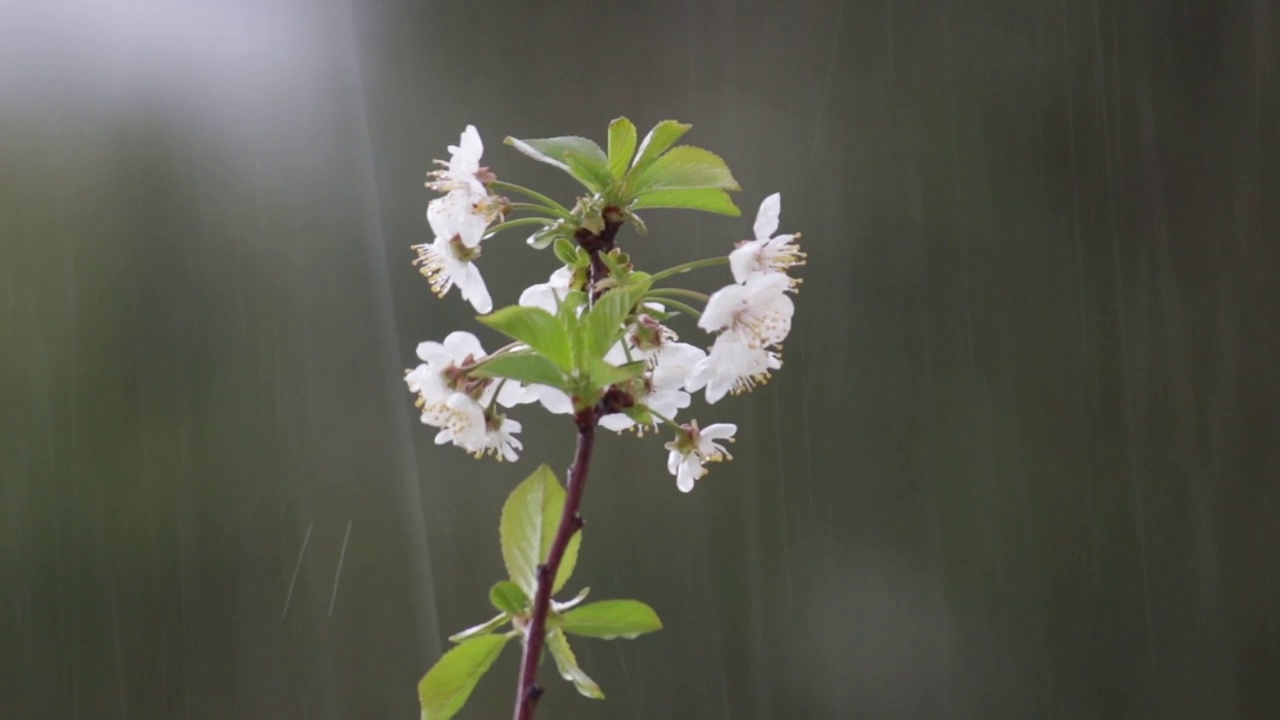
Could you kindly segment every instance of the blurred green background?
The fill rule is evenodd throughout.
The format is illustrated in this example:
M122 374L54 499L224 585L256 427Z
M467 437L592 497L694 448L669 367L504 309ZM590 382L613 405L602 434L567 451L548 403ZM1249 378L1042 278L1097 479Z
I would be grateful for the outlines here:
M438 301L412 266L410 245L426 241L424 172L474 122L498 175L572 200L571 180L500 145L502 136L587 135L601 140L611 117L693 122L687 141L723 154L742 184L743 219L649 212L650 237L622 240L647 269L724 252L745 237L760 199L781 191L784 231L802 230L809 259L783 369L763 390L694 411L701 420L739 423L735 457L685 496L666 472L662 438L604 438L586 499L587 536L574 587L651 602L667 629L634 642L578 641L579 660L610 697L602 704L580 698L545 665L543 718L1280 718L1280 406L1276 197L1280 197L1277 11L1271 3L1009 1L440 3L312 1L54 2L6 7L0 46L0 718L413 718L416 682L455 631L488 617L486 590L502 573L495 526L502 498L537 464L568 465L573 441L569 423L524 412L526 455L513 467L433 445L401 380L419 342L478 325L457 295ZM482 268L500 305L556 266L513 233L486 244ZM508 651L460 717L507 717L514 696L516 653ZM725 280L713 271L695 281L708 290Z

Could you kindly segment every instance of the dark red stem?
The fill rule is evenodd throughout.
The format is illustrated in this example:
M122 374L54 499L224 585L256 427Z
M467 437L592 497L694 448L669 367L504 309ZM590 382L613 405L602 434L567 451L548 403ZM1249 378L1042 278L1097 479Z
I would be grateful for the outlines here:
M571 537L583 527L584 522L579 511L595 441L595 431L599 414L596 408L588 408L575 415L578 432L575 458L568 474L566 497L559 524L546 563L538 567L537 586L523 650L514 718L518 720L531 720L544 689L537 684L537 671L544 645L547 617L550 607L552 587Z

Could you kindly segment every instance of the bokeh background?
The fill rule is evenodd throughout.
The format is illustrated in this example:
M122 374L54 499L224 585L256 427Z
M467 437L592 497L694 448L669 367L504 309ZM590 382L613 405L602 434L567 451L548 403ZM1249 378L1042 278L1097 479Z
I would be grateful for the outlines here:
M598 2L88 1L2 4L0 60L0 716L9 719L416 718L415 684L453 632L488 617L486 588L502 574L495 524L502 498L541 461L563 469L573 446L569 424L525 413L527 454L513 466L434 446L401 381L418 342L476 325L456 294L438 301L412 266L410 245L426 241L424 173L469 122L488 139L487 160L501 176L571 200L572 181L501 146L501 137L581 134L601 139L611 117L693 122L688 141L722 153L743 185L743 219L650 212L650 237L623 240L649 269L728 251L767 193L783 193L783 230L802 230L810 257L782 372L763 390L694 411L697 418L740 423L734 458L685 496L666 472L662 438L605 438L586 498L587 540L575 582L599 597L643 597L659 610L667 629L634 642L578 641L578 658L610 696L603 704L580 698L547 667L540 718L1280 718L1280 333L1276 326L1280 179L1277 8L1271 3L1032 0ZM486 244L482 268L501 305L555 268L513 233ZM507 717L515 684L515 652L507 652L461 717ZM708 290L725 279L710 272L694 282Z

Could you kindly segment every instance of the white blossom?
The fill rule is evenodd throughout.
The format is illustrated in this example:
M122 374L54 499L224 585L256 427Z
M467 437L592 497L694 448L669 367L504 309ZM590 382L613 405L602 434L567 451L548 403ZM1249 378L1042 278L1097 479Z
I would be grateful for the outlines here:
M521 445L512 435L520 430L519 423L489 413L486 409L495 403L507 407L535 401L537 397L533 390L516 382L469 377L466 370L487 357L478 339L471 333L459 331L448 334L443 342L428 341L418 344L417 355L425 362L406 372L405 381L410 391L417 394L422 422L440 429L435 439L436 444L452 443L476 454L491 453L510 460Z
M683 388L685 380L696 364L707 355L705 351L690 344L675 342L676 334L647 316L642 316L630 338L616 344L605 356L605 361L617 366L632 362L645 361L648 367L642 379L630 385L634 401L647 407L657 415L674 418L677 413L691 404L691 397ZM610 430L622 431L637 425L635 421L624 413L611 413L600 418L600 425ZM662 421L655 416L655 425Z
M448 291L456 286L464 300L468 300L479 314L487 314L493 309L492 300L485 283L474 261L480 254L479 248L468 248L459 235L449 237L438 235L433 243L414 246L418 254L415 264L421 265L420 272L427 277L435 294L443 298Z
M752 347L767 347L781 342L789 333L795 305L786 293L790 282L785 274L770 273L752 276L745 283L728 285L711 296L698 323L699 327L710 332L735 335L746 345Z
M519 306L540 308L552 314L557 313L558 303L564 300L570 289L570 285L573 277L573 270L565 265L552 273L548 282L533 285L523 291L518 301Z
M434 236L433 242L413 246L419 256L415 263L421 266L421 272L430 280L433 291L441 298L456 285L464 299L469 301L478 313L485 314L492 310L492 300L475 262L480 255L480 244L489 225L502 214L503 201L490 194L485 183L493 179L492 173L479 165L483 144L474 126L469 125L462 134L458 146L450 146L451 157L449 162L435 161L446 168L430 174L436 179L427 183L428 187L445 194L429 202L426 217Z
M478 197L488 195L487 190L480 178L481 170L480 162L483 152L483 143L475 126L469 124L460 136L459 146L448 146L451 156L448 162L436 160L437 164L446 168L429 174L437 180L427 183L429 187L443 193L447 193L457 190L465 190Z
M475 211L474 200L467 190L456 190L444 196L434 199L428 203L426 218L435 238L456 238L468 249L474 249L479 246L492 219L481 213Z
M522 449L522 443L514 435L522 430L522 426L520 422L508 418L504 415L488 416L484 442L479 448L473 447L466 448L479 457L487 453L492 454L499 459L513 462L518 459L518 451Z
M770 376L770 371L781 368L781 360L775 351L745 342L740 336L730 333L724 333L717 337L709 353L695 365L685 382L685 389L693 393L706 387L706 401L712 405L728 394L737 394L753 389L756 385L766 383Z
M762 274L783 273L791 267L804 264L806 255L801 251L795 241L799 239L800 234L772 235L778 229L780 210L780 194L776 193L765 198L760 207L754 225L755 240L741 241L729 255L731 271L736 282L743 283L751 278ZM788 278L789 285L793 287L800 281L794 278Z
M692 490L696 481L706 474L705 464L733 458L719 441L731 442L738 426L728 423L713 424L703 429L698 428L697 421L679 428L676 439L664 445L669 450L668 463L668 470L676 477L678 489L686 493Z
M435 444L452 443L470 452L475 453L482 449L487 442L486 431L487 424L484 409L476 400L462 393L455 392L449 396L443 416L445 420L435 438Z

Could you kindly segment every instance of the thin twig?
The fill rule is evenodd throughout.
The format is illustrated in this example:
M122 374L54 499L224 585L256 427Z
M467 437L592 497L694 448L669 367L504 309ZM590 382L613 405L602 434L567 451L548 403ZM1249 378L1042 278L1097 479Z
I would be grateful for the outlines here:
M532 720L539 699L544 691L537 683L537 671L545 639L546 624L554 581L571 538L584 524L579 511L595 441L595 430L599 415L597 408L587 408L574 416L578 427L576 454L568 476L565 501L560 520L546 563L538 567L537 586L523 651L514 716L515 720Z

